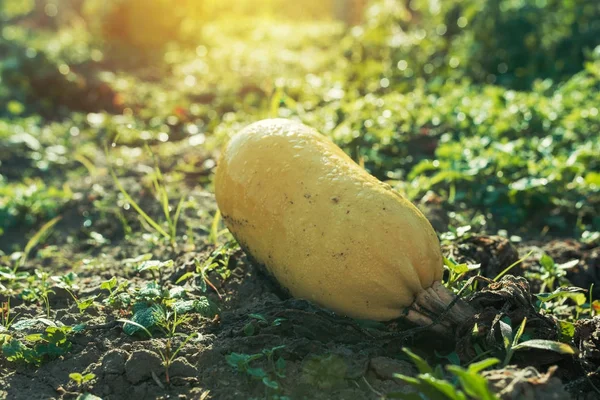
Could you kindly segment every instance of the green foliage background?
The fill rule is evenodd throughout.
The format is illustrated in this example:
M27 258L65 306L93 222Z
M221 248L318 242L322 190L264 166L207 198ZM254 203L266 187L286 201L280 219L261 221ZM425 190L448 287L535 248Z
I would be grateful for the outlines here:
M258 9L240 5L229 15L210 1L179 2L176 8L161 0L147 0L147 7L135 7L136 2L83 0L55 1L4 0L0 7L0 196L0 229L6 230L23 223L32 225L56 215L72 196L63 183L91 172L74 157L102 165L104 144L118 136L120 143L138 147L148 143L167 155L177 146L192 153L197 145L215 157L226 139L247 123L269 116L297 118L331 137L356 160L381 179L387 180L416 202L431 189L441 197L453 223L525 233L549 232L562 236L600 230L600 3L581 0L380 0L371 2L361 25L350 27L332 21L333 10L317 2L305 16L272 0ZM190 169L183 158L171 165L172 170L185 175Z

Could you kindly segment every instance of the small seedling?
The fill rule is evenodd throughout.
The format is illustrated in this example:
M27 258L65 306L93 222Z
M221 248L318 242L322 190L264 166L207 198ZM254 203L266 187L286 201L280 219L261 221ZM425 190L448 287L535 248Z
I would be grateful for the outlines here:
M63 355L69 352L71 348L71 343L68 339L68 335L73 328L66 326L49 326L41 333L27 335L22 342L12 337L2 345L2 352L8 361L12 361L29 363L38 366L47 359L55 358Z
M393 375L414 388L418 394L397 392L386 394L386 398L413 399L417 398L433 400L440 399L465 400L469 397L484 400L500 400L489 388L486 379L480 375L481 371L498 363L498 359L490 358L471 364L466 369L456 365L450 365L445 368L452 376L447 376L439 365L434 369L422 358L404 347L403 351L417 367L419 374L415 377L398 374Z
M95 379L96 375L92 373L85 374L85 375L81 373L70 373L69 376L70 379L77 384L78 387L80 392L82 392L86 391L87 387L92 380Z
M164 349L155 349L161 358L163 366L165 369L165 379L167 384L170 385L170 376L169 369L179 353L188 342L194 338L201 339L201 333L193 332L188 335L181 334L176 332L177 327L182 323L187 321L187 316L181 317L177 317L176 313L167 315L158 308L153 311L155 314L156 324L160 326L167 337L165 344ZM153 337L152 333L143 324L130 320L118 320L124 323L124 331L128 325L133 326L140 330L144 331L151 340ZM173 345L176 337L183 337L184 339L173 352Z
M476 271L480 269L480 264L470 264L462 263L460 264L451 258L444 258L444 268L449 271L448 279L445 283L445 286L452 289L458 289L457 283L467 274L472 271Z
M147 214L133 198L121 183L112 166L109 166L110 173L116 186L127 201L138 214L143 222L145 222L164 238L168 240L173 248L177 247L176 240L176 234L179 218L181 214L184 202L183 196L178 203L174 213L172 215L172 209L170 205L170 201L162 173L156 162L155 163L154 173L151 177L154 191L159 202L167 225L167 231L154 219ZM110 159L110 154L106 146L105 152L108 159ZM153 155L148 146L147 149Z
M550 340L536 339L527 340L520 343L519 342L524 332L527 321L525 317L514 335L510 324L502 320L499 321L501 333L505 350L505 356L503 366L509 365L515 351L523 349L537 349L551 351L562 354L573 355L577 353L577 350L569 344Z
M559 264L554 261L552 257L544 253L539 260L540 267L535 271L531 271L526 273L527 279L535 279L543 281L539 292L543 292L547 289L553 291L557 283L560 286L570 286L570 282L566 279L567 271L578 265L579 260L572 260L565 263Z
M275 318L270 324L268 321L263 315L259 314L248 314L248 316L256 320L256 323L250 322L244 326L243 331L246 336L253 336L256 332L256 324L260 327L277 326L281 325L282 321L283 322L287 320L284 318Z
M282 388L278 378L284 378L286 365L285 361L282 357L274 358L275 353L286 346L277 346L270 349L265 349L260 353L255 354L231 353L226 356L227 363L238 371L246 374L251 378L260 380L266 388L279 392ZM267 358L268 370L258 367L251 367L250 362Z
M11 315L10 299L9 299L1 304L0 313L0 332L4 331L8 331L18 315L19 314Z
M28 240L22 252L16 252L11 255L12 267L4 266L0 266L0 287L3 291L7 289L1 282L5 281L9 286L13 286L17 289L21 289L24 287L20 282L28 280L31 284L31 276L28 272L20 271L18 270L24 266L29 257L32 250L43 241L44 238L50 233L52 228L60 221L62 217L58 216L47 222Z

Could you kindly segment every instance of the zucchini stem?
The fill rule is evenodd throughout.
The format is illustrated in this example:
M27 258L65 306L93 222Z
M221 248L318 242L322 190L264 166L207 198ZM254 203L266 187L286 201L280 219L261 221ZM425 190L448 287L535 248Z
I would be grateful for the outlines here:
M430 287L420 292L416 297L414 301L408 309L405 318L411 322L421 326L426 326L436 332L447 335L453 335L453 327L466 321L475 315L475 310L468 304L453 293L442 284L441 281L437 281Z

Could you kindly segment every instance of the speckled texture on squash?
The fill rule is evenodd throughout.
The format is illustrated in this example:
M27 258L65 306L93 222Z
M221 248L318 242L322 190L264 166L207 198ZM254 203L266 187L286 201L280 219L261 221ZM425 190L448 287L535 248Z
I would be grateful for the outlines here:
M224 150L216 172L215 185L216 199L227 227L245 250L255 259L264 265L283 287L287 288L293 296L310 300L321 306L350 317L378 320L388 320L398 318L419 292L441 279L443 271L441 251L437 237L429 222L412 203L366 172L330 140L307 126L284 119L271 119L254 123L234 136Z

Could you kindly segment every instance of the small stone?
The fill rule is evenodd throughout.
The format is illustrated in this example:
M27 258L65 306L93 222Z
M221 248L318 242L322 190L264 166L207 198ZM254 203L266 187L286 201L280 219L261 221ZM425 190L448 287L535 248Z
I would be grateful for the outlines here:
M126 351L119 349L114 349L107 352L102 359L102 370L107 374L122 374L125 370L125 363L129 355Z
M162 364L160 357L156 353L146 350L140 350L133 352L125 364L125 370L127 378L132 384L136 384L146 379L151 378L152 371L158 374L161 372Z
M410 375L414 375L415 371L413 367L410 363L403 361L393 359L386 357L376 357L370 360L370 369L373 370L379 379L386 380L394 379L394 374Z

